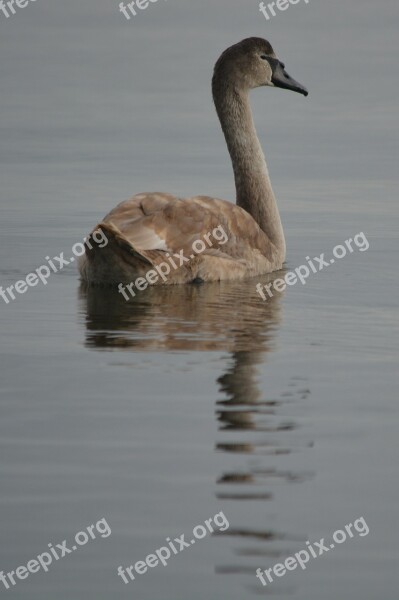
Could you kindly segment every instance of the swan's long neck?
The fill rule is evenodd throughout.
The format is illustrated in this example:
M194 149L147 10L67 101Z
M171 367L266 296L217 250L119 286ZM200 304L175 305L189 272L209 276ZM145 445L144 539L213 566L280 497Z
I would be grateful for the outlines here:
M214 81L213 90L213 97L232 161L236 186L237 204L250 214L266 234L284 260L285 256L285 240L278 208L272 188L265 158L255 128L247 92L223 86L218 86Z

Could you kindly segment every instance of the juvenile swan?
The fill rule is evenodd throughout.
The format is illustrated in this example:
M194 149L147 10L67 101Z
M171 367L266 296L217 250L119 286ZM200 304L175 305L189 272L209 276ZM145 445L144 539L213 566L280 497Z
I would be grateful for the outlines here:
M92 231L102 230L109 241L105 247L87 246L79 266L82 279L93 284L129 283L142 276L147 276L147 284L170 284L248 278L280 269L285 259L286 246L280 216L271 185L266 163L254 125L248 95L251 89L263 86L286 88L308 96L307 89L290 77L268 41L260 38L247 38L225 50L216 63L212 83L213 98L232 162L236 188L236 205L224 200L203 196L181 199L166 193L141 193L115 207ZM168 277L160 275L166 264L169 269ZM173 259L176 268L169 267Z

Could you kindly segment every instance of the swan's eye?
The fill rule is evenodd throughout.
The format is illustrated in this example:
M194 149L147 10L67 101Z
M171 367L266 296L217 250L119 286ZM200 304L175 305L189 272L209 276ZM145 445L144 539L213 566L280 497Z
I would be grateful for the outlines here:
M261 55L261 59L266 60L268 60L268 57L265 55Z

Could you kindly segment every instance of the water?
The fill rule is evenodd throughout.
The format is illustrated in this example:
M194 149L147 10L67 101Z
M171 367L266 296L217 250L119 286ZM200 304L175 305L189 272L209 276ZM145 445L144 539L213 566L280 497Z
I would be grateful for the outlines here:
M116 291L84 290L73 265L6 305L1 299L1 531L0 570L10 572L66 538L70 546L75 533L105 517L113 534L93 540L43 571L18 582L8 593L17 599L84 598L199 599L256 597L265 593L295 600L397 598L397 437L398 279L392 259L397 248L397 79L393 75L396 66L398 6L391 0L379 5L370 1L297 4L267 22L254 4L228 0L211 3L158 2L129 22L119 13L117 3L37 0L7 19L0 13L2 98L0 152L2 219L0 226L1 285L8 286L62 251L67 253L114 204L142 190L165 190L184 196L201 193L234 199L231 167L210 99L211 66L222 49L248 35L269 37L291 74L310 89L309 99L278 90L257 90L252 96L255 117L281 210L288 244L287 271L363 231L371 244L367 252L356 252L263 303L252 281L146 290L128 303ZM222 534L209 537L124 586L116 567L133 564L184 532L188 540L194 527L222 510L231 526ZM254 574L257 568L267 569L304 548L307 540L318 542L363 516L371 533L357 536L264 588ZM265 284L280 274L261 278Z

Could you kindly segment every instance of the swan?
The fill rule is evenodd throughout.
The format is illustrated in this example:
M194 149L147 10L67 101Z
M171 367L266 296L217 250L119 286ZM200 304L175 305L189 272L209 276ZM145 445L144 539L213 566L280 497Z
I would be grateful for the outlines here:
M284 64L277 57L270 43L263 38L251 37L243 40L225 50L216 62L212 82L213 99L231 158L236 186L236 204L212 197L198 196L182 199L167 193L141 193L117 205L92 231L104 234L108 241L105 247L86 245L79 267L82 280L90 284L124 284L147 277L146 284L171 284L248 278L280 270L285 259L286 249L284 234L264 155L256 133L249 101L249 90L263 86L286 88L307 96L308 90L288 75ZM184 256L179 265L174 258L175 268L169 270L168 277L160 277L160 264L173 261L172 256ZM193 254L193 243L207 236L210 243L200 252ZM219 241L210 237L215 230L222 231L226 237Z

